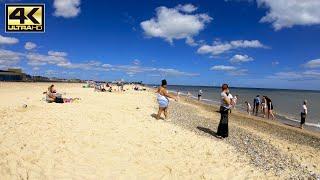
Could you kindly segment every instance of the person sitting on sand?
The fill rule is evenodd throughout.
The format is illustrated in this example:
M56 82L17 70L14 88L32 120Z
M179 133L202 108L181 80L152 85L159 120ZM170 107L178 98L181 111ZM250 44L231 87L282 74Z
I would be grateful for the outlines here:
M268 120L270 118L270 114L272 116L272 120L276 119L275 118L274 114L273 113L273 106L272 101L268 96L264 96L265 100L266 99L267 106Z
M251 115L251 106L249 102L245 101L247 111L248 115Z
M159 104L159 108L158 113L156 117L156 119L160 119L162 113L164 113L165 119L169 118L168 117L168 111L169 99L167 98L171 98L177 101L177 97L168 93L167 88L167 82L166 80L162 80L161 86L157 89L157 100Z
M229 111L232 106L231 104L231 100L232 98L230 93L229 90L228 84L224 84L222 85L221 100L220 111L221 117L218 128L217 133L217 137L220 138L224 138L228 137L228 119Z
M303 129L303 125L305 124L306 118L308 112L307 107L307 102L308 101L304 100L302 107L301 117L300 128Z
M55 89L53 83L51 86L50 85L46 94L46 101L49 103L55 102L56 103L70 103L74 101L75 100L79 100L79 98L62 98L61 95L56 93L57 91Z

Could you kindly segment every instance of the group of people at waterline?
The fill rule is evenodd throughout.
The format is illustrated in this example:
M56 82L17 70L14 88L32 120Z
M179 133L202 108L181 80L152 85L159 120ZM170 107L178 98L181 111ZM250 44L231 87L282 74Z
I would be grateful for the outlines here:
M228 137L228 127L229 115L231 112L231 110L235 108L238 100L238 95L233 96L230 92L228 84L224 84L221 86L220 103L220 107L219 111L221 116L220 121L218 126L217 135L218 138L224 138ZM253 99L253 106L247 101L245 102L246 106L247 112L250 116L251 114L258 116L260 112L264 117L275 119L273 112L273 104L271 99L267 96L262 96L261 99L259 94ZM168 119L168 114L169 98L173 98L176 102L180 93L179 91L176 96L172 94L168 93L167 86L167 80L162 80L161 86L156 90L157 96L157 100L159 104L159 109L156 118L160 119L161 115L164 114L165 118ZM307 101L305 100L302 105L301 117L300 128L302 128L305 123L306 117L308 112L307 109ZM202 90L199 90L198 96L198 100L201 101L201 99L203 92Z

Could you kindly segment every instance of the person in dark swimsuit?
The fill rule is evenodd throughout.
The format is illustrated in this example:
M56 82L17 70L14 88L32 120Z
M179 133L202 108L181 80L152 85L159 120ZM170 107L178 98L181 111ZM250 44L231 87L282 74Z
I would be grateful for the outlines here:
M273 113L273 105L272 101L269 97L265 96L264 97L265 99L267 104L268 114L268 118L269 120L270 116L272 116L272 120L276 119L275 118L274 114Z
M300 127L302 130L305 123L306 119L306 117L308 112L307 107L307 102L305 99L302 106L301 117Z

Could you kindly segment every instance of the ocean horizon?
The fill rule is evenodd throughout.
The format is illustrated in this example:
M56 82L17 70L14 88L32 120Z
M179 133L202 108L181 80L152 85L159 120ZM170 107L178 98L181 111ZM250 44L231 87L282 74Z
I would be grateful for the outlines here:
M308 103L308 114L306 122L306 125L310 127L311 129L319 131L320 129L320 113L316 110L320 108L320 90L311 90L289 89L262 88L240 87L230 87L231 95L238 95L238 102L236 108L241 111L245 112L246 108L244 102L248 101L252 106L254 97L258 95L262 96L265 95L271 98L273 102L274 107L274 111L277 119L284 123L294 125L298 125L300 121L300 113L302 109L302 102L307 99ZM167 89L175 94L178 90L181 95L186 95L190 93L192 98L197 98L198 91L201 89L203 91L202 98L203 102L212 104L219 105L220 101L220 87L216 86L206 86L184 85L169 85Z

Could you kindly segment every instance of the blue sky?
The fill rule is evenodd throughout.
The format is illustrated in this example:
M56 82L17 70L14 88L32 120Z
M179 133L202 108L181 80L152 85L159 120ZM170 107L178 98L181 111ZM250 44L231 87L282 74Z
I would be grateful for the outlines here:
M161 79L166 78L170 84L197 85L219 85L226 82L233 86L306 89L320 89L320 0L307 0L303 1L293 0L255 0L172 1L107 1L63 0L43 1L46 6L46 33L5 33L4 22L0 22L1 27L0 40L0 69L5 69L9 67L21 67L26 72L34 75L103 80L113 80L120 79L142 81L146 83L159 83ZM4 19L4 4L15 1L10 1L1 1L0 19ZM17 1L29 4L38 1Z

